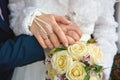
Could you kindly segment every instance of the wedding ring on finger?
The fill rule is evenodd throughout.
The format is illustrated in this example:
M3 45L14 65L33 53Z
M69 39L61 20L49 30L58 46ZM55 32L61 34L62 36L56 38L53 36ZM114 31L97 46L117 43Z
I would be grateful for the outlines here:
M49 35L48 33L48 38L50 38L53 34L54 36L54 33L50 33Z
M47 36L46 38L43 38L44 41L48 40Z

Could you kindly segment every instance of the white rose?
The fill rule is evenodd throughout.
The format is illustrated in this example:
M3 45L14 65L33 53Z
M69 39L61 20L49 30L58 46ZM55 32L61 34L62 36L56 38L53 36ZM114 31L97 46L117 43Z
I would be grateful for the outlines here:
M72 56L73 60L81 60L83 57L84 56L87 54L87 47L85 42L82 42L80 41L68 47L68 51L71 56Z
M55 70L53 68L51 64L49 64L48 67L48 75L51 80L55 80L54 79L57 74Z
M101 62L102 60L102 52L99 47L93 44L92 44L88 45L88 46L90 57L90 62L93 64L97 64Z
M71 64L72 60L71 56L68 55L68 51L66 50L62 51L61 51L54 53L54 54L51 59L51 62L53 67L57 72L57 73L61 74L65 73L69 65Z
M71 64L67 70L66 75L67 79L72 80L84 80L86 75L86 72L84 67L86 66L84 64L80 62L74 61L73 64Z

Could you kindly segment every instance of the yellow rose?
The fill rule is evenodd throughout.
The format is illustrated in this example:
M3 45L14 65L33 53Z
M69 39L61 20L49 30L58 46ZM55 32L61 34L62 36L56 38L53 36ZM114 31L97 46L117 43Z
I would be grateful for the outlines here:
M99 47L93 44L89 44L91 45L88 45L90 57L90 60L92 64L97 64L101 62L102 60L102 52Z
M66 73L66 77L70 80L84 80L85 76L86 76L86 72L84 68L86 66L84 64L76 61L74 61L73 64L71 64L68 68Z
M68 55L68 51L66 50L62 51L61 51L54 53L54 54L51 59L51 62L54 69L60 74L61 74L65 73L69 65L71 64L72 60L71 56Z
M68 47L68 51L71 56L72 56L73 60L77 61L75 60L81 60L83 57L84 56L87 54L87 47L85 42L80 41Z
M54 80L55 75L57 75L56 71L54 70L51 64L49 64L48 67L48 75L51 80Z

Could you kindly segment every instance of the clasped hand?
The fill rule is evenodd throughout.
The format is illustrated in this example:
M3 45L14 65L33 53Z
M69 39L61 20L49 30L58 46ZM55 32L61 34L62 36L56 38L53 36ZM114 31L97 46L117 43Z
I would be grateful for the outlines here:
M81 36L81 32L77 25L74 23L66 19L65 17L59 16L52 14L44 14L44 12L41 16L37 16L34 20L32 24L32 26L30 26L30 30L36 38L40 44L43 48L58 48L61 42L64 46L68 47L67 46L70 44L72 44L79 40Z

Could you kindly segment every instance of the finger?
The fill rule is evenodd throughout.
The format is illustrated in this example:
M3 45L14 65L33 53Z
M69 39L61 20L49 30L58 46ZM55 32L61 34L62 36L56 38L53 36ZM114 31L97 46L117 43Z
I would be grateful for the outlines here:
M74 29L74 30L79 36L81 39L82 34L81 30L78 28Z
M54 15L56 22L66 24L66 25L71 23L69 20L64 17L60 16L58 16Z
M47 47L42 38L40 34L39 33L38 27L36 25L34 21L33 22L33 23L31 27L30 28L31 31L39 43L43 48L47 48Z
M53 47L53 45L47 35L48 34L43 33L40 29L40 33L47 47L49 47L51 50Z
M48 34L48 36L50 36L50 38L48 40L46 40L47 39L43 33L44 36L43 37L46 41L47 41L47 44L46 45L48 44L49 46L51 41L52 43L55 47L58 47L59 46L59 43L57 37L53 34L53 30L52 27L51 28L50 21L56 21L54 20L54 16L53 15L49 15L50 18L48 18L49 20L48 21L46 21L47 19L44 18L42 19L38 17L38 18L36 17L36 20L35 21L36 21L36 23L40 27L40 29L42 29L44 31L44 34L46 32L46 34ZM51 35L52 33L53 35ZM49 20L51 20L49 21ZM45 19L45 20L44 19ZM42 33L41 33L42 34ZM44 37L45 37L45 38ZM50 40L50 41L49 41Z
M77 25L76 27L72 27L72 30L76 32L79 36L80 38L82 35L82 31L81 33L80 27L79 29Z
M54 47L49 39L50 38L45 37L47 38L43 38L45 43L46 43L46 44L50 49L54 48Z
M72 30L76 32L79 36L80 38L82 35L82 33L80 29L75 23L71 23L69 26L71 27L68 27L69 32L71 30Z
M34 35L38 41L40 45L44 48L48 48L47 47L45 43L41 36L42 35Z
M53 25L53 29L59 39L64 45L65 46L67 47L68 45L68 41L64 33L60 27L55 23L53 24L51 25Z
M78 41L80 38L78 34L74 31L68 31L67 34L68 35L74 39L76 41Z
M70 44L74 44L75 43L74 39L67 35L66 37L67 37L69 45Z
M69 26L59 23L58 24L65 34L67 31L67 27Z
M37 25L39 32L39 36L40 34L45 43L47 47L51 48L52 50L53 46L50 40L49 40L46 32L45 29L36 22L36 27ZM42 31L41 29L42 27ZM39 26L40 26L40 27L39 28ZM44 30L43 31L43 29L44 29Z
M60 43L57 37L54 33L52 29L48 29L50 28L48 26L50 25L45 25L45 26L42 27L46 30L46 31L48 35L48 37L52 43L55 48L58 48L60 44ZM52 26L50 26L50 27L51 27Z
M57 48L58 48L60 44L60 43L57 37L54 33L50 34L49 33L49 38L56 49Z

